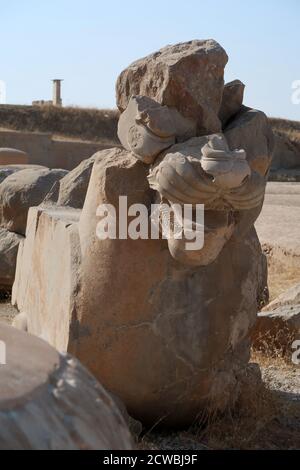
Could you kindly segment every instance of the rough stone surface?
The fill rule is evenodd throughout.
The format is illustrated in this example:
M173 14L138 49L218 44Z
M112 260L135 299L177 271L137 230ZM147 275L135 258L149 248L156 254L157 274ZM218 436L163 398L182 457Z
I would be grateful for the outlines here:
M15 275L16 263L18 248L20 243L24 237L20 235L16 234L0 228L0 289L5 288L11 288L13 284Z
M25 235L27 218L27 214L30 207L39 205L42 201L55 182L67 174L66 170L53 170L34 168L19 171L7 177L0 185L0 205L1 209L0 218L0 225L10 231Z
M224 68L228 59L226 53L218 43L213 40L196 40L166 47L157 52L135 62L122 72L118 79L116 88L117 98L117 104L120 110L124 112L132 95L143 95L152 98L160 104L176 108L183 116L196 120L198 129L198 135L208 134L220 131L221 126L218 114L221 104L224 82L223 78Z
M278 308L279 307L300 304L300 283L297 283L281 294L275 299L266 306L264 310L273 310Z
M79 305L81 338L76 348L76 355L115 393L121 397L127 406L130 414L144 422L151 423L161 420L167 425L190 423L207 404L207 396L212 407L223 408L238 391L237 375L249 358L248 332L256 317L256 303L261 277L261 252L259 242L251 226L252 220L248 217L248 229L245 237L231 237L215 261L208 266L199 268L189 267L172 260L166 240L99 240L96 236L97 220L94 215L99 204L104 201L113 204L118 210L118 194L128 195L128 205L138 202L149 206L153 196L147 185L147 168L128 153L116 149L98 158L94 165L86 200L80 222L80 233L82 252L82 305ZM216 286L222 286L222 290L216 296ZM125 268L116 270L117 265ZM110 294L118 291L118 296Z
M22 243L18 253L16 275L12 293L12 303L17 306L19 311L27 315L27 327L29 331L45 339L61 351L66 351L69 347L72 337L77 335L78 323L74 306L79 289L80 275L80 260L81 260L77 226L80 211L75 209L55 207L45 208L34 207L29 210L26 238Z
M6 345L6 365L0 367L1 388L0 393L0 450L132 450L132 440L128 429L112 398L94 378L76 359L66 355L61 355L49 345L40 339L0 323L0 338Z
M218 116L223 90L223 69L227 59L225 52L214 41L192 42L168 47L134 64L121 74L117 84L118 104L124 113L131 96L140 94L178 111L185 117L197 120L197 133L208 134L194 137L160 153L151 168L130 150L117 148L100 152L95 160L79 222L69 217L71 209L49 206L30 210L26 241L19 250L13 300L23 314L29 332L42 336L58 348L73 353L99 378L106 388L123 400L130 415L148 425L179 426L194 423L203 413L212 413L233 405L240 393L250 356L250 331L256 321L257 307L265 283L266 265L253 224L261 210L272 151L272 133L264 113L243 107L221 134ZM200 255L201 262L189 263L186 246L177 246L162 238L149 238L149 215L152 202L185 203L206 203L204 230L209 227L212 238L190 258ZM154 105L141 114L141 122L147 131L159 136L168 136L169 131L164 118L169 113ZM127 196L126 212L134 204L143 204L145 209L138 221L131 214L126 222L122 213L123 226L140 226L142 237L130 237L122 233L118 216L124 201L118 196ZM100 216L100 204L110 204L116 211L116 237L99 239L100 231L107 226ZM219 245L220 231L226 239ZM53 293L58 291L58 296L54 304ZM128 119L134 119L128 110ZM161 204L157 211L162 215ZM217 130L219 135L211 136Z
M132 96L127 107L121 115L118 124L118 136L125 149L133 152L135 156L146 163L152 163L161 151L178 141L184 141L196 135L196 125L195 121L185 118L174 108L170 108L166 106L162 106L151 98L143 96Z
M58 182L59 186L59 190L57 204L60 206L69 206L75 208L82 208L84 203L85 198L93 165L97 154L95 154L90 158L85 160L78 165L75 169L71 171L64 177Z
M9 148L0 148L0 165L21 164L25 164L29 163L29 157L27 153L20 150Z
M272 159L274 147L274 137L267 117L263 112L245 107L243 106L241 112L224 128L224 134L231 149L244 149L246 153L248 161L252 169L264 176L268 172Z
M222 101L219 113L219 117L222 123L222 126L225 126L231 118L232 118L240 111L243 101L244 91L245 85L239 80L235 80L225 84L223 92Z

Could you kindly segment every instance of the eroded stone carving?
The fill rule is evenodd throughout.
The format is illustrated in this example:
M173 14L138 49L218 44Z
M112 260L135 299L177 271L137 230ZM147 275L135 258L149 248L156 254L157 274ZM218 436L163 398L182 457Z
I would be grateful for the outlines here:
M166 106L162 106L151 98L143 96L132 96L126 109L122 114L119 120L118 127L118 136L123 146L128 150L132 151L135 156L146 163L152 163L161 151L171 146L176 142L184 141L191 137L196 135L196 122L184 117L178 112L176 108L170 108Z
M117 99L120 110L119 137L125 147L105 150L96 155L85 201L79 220L73 221L69 208L62 211L57 207L30 210L27 236L19 251L13 301L27 317L28 332L41 335L57 347L74 353L97 377L106 387L123 400L132 416L147 424L180 425L193 423L204 413L214 412L234 403L241 390L250 355L249 332L256 319L257 304L265 271L260 244L253 225L261 210L273 145L272 133L265 115L261 112L241 106L222 129L219 116L223 90L223 71L227 58L225 51L214 41L195 41L168 47L133 64L120 75L117 84ZM149 213L153 203L170 206L189 204L194 208L199 204L205 204L204 247L193 251L186 250L184 241L172 236L168 239L98 239L96 230L99 220L96 215L100 204L110 204L119 212L119 196L127 196L128 205L143 204ZM61 286L59 308L48 301L55 286ZM55 269L63 258L65 271Z

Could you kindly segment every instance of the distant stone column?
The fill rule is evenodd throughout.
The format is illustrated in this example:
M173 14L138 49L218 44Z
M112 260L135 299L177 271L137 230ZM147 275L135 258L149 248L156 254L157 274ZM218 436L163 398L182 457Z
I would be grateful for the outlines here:
M64 80L60 79L53 79L53 105L56 106L62 106L61 89L61 82Z

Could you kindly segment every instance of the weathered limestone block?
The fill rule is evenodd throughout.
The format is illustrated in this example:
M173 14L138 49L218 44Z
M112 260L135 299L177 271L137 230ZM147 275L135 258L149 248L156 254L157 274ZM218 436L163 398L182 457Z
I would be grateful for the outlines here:
M218 116L221 103L224 83L223 77L224 71L228 58L223 48L215 41L211 40L197 40L166 47L157 52L137 61L132 64L120 74L116 85L117 103L120 110L124 112L132 95L142 95L152 98L160 104L174 107L184 116L197 122L197 136L221 131L221 125Z
M223 128L227 124L229 120L235 116L240 110L242 106L245 86L240 80L235 80L225 84L223 92L221 107L219 113L219 117L222 123Z
M132 450L132 440L128 429L118 409L113 400L100 384L76 359L68 355L61 355L48 344L38 338L17 330L4 324L0 324L0 333L1 347L6 346L6 365L0 365L0 450Z
M28 164L29 160L29 156L27 153L20 150L9 148L0 148L0 165L24 164Z
M19 171L7 177L0 185L0 205L1 209L0 220L0 225L10 231L24 235L26 230L27 216L29 208L40 204L55 182L67 174L67 170L52 170L41 168L31 168Z
M18 248L20 243L24 238L23 236L16 234L0 228L0 289L4 289L11 288L13 284L15 275L16 264Z
M27 315L27 325L28 331L45 339L62 352L70 349L70 343L78 328L78 320L76 316L75 305L80 283L80 264L81 260L77 226L80 211L75 209L55 207L43 208L36 207L29 210L26 238L20 245L17 261L16 276L12 294L12 303L17 306L19 311Z

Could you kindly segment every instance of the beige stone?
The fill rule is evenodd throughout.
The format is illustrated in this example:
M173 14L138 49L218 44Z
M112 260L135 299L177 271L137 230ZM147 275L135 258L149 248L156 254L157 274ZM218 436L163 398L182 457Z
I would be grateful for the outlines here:
M65 176L66 170L52 170L36 168L32 168L19 171L7 177L0 185L0 205L2 209L0 221L0 225L10 231L25 235L27 218L28 211L30 207L39 205L42 201L55 182Z
M122 144L127 150L132 151L137 158L147 163L152 163L160 152L169 147L177 141L183 141L196 135L196 125L195 121L185 118L174 108L170 108L166 106L162 106L151 98L143 96L134 96L130 98L127 108L121 115L118 124L118 136Z
M58 198L57 203L60 206L69 206L75 208L81 209L83 206L86 194L93 165L97 154L96 154L89 158L85 160L78 165L75 169L71 171L58 182L59 188Z
M271 302L264 308L264 311L269 310L273 310L283 306L292 306L298 304L300 304L300 283L297 283L281 294Z
M97 219L95 215L98 205L104 202L113 204L118 210L118 194L127 195L129 205L138 202L150 206L152 194L147 185L147 168L124 151L115 150L99 156L94 166L87 195L80 222L80 233L82 252L82 304L78 306L81 334L75 354L105 383L107 387L123 399L130 414L146 423L162 422L171 425L190 423L205 407L222 408L238 393L237 373L242 371L249 358L248 331L255 321L257 308L256 301L261 280L261 251L255 232L251 229L252 219L248 216L248 228L244 237L230 239L214 262L208 266L199 268L185 266L171 258L166 240L98 240L96 234ZM216 296L216 285L222 287Z
M227 143L223 133L191 139L184 143L175 145L166 151L156 162L149 176L150 186L169 200L175 202L197 204L205 204L207 209L249 209L257 206L262 202L266 183L264 177L249 170L250 162L242 150L231 152L226 149ZM214 140L221 141L225 149L216 152L212 149ZM241 166L239 162L239 154L241 154ZM214 154L222 156L214 158ZM210 151L212 156L207 156ZM209 168L208 163L213 164Z
M245 85L239 80L233 80L233 81L226 83L224 87L221 106L220 108L219 115L223 128L227 124L229 120L233 118L240 110L243 102L244 91Z
M36 207L29 210L26 238L20 247L17 260L16 276L12 294L12 303L17 306L19 311L27 315L27 323L28 331L41 337L61 351L71 350L72 339L76 337L79 326L75 308L76 297L79 291L81 258L77 228L77 224L80 211L71 208L59 207L40 208Z
M29 163L29 157L27 153L20 150L15 149L11 148L0 148L0 165L22 164L26 164Z
M133 63L120 74L116 85L117 103L120 110L124 112L132 95L142 95L152 98L160 104L175 107L183 116L197 121L197 131L198 135L208 134L220 131L221 126L218 114L221 104L224 82L223 78L224 70L228 58L224 50L215 40L197 40L166 47L148 56Z
M231 150L243 148L245 150L250 167L255 171L265 177L269 169L272 159L274 147L274 137L267 117L263 112L253 109L247 108L243 106L240 112L224 129L224 134Z
M0 228L0 288L10 289L13 285L15 274L18 247L20 243L24 238L23 236L16 234Z
M3 324L0 325L1 346L6 345L6 365L0 365L0 450L132 450L132 440L128 429L120 413L113 400L100 384L76 359L68 355L61 355L53 348L42 340Z
M132 65L121 74L117 84L118 104L124 113L131 96L140 94L178 111L186 118L197 120L197 133L207 134L179 143L158 154L151 169L126 149L115 148L101 152L96 156L79 222L70 208L60 208L54 205L30 209L26 240L19 250L13 300L23 314L29 332L42 336L58 348L75 354L110 391L122 399L130 415L148 425L182 426L192 424L205 413L209 414L233 405L241 392L250 356L250 331L256 321L257 303L265 286L266 265L253 224L261 211L272 150L272 134L264 113L243 108L221 135L218 116L223 90L223 69L228 56L215 41L192 42L168 47ZM149 220L153 203L166 201L169 205L205 203L205 227L207 236L202 249L190 257L185 247L169 239L140 237L131 238L119 232L120 196L127 196L127 209L134 204L143 204L146 209L144 223ZM140 118L147 131L159 136L168 136L167 111L153 105ZM111 204L116 212L116 238L99 239L100 204ZM129 121L122 124L126 141L126 126L132 118L128 110ZM132 216L128 216L125 228L134 221Z

